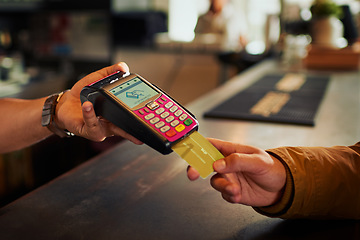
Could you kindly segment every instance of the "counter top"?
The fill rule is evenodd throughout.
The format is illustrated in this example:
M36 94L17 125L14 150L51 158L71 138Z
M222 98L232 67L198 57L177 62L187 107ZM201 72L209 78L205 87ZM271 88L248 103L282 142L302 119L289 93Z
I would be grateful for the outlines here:
M138 146L128 142L123 142L111 149L8 205L0 209L0 239L161 239L320 239L358 239L360 226L358 221L339 221L287 220L269 218L256 213L251 207L235 204L229 204L222 199L219 193L212 189L208 179L191 182L186 177L187 164L174 153L164 156L144 145ZM317 123L315 127L218 119L203 119L204 112L236 93L269 72L280 71L275 62L267 61L259 65L229 81L224 85L187 106L197 117L200 123L200 133L208 137L212 137L254 145L263 148L268 148L286 145L328 146L353 144L360 139L360 94L359 72L346 72L332 73L330 83L316 118Z

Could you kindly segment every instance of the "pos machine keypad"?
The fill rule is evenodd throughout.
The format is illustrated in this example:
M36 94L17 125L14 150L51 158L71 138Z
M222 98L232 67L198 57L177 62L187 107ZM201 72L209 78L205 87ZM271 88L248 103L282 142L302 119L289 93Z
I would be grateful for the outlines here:
M191 129L196 123L191 115L190 116L178 105L170 99L163 95L156 100L149 103L144 107L135 111L136 114L151 125L157 131L166 138L171 141L175 141L183 136L187 131L184 130Z

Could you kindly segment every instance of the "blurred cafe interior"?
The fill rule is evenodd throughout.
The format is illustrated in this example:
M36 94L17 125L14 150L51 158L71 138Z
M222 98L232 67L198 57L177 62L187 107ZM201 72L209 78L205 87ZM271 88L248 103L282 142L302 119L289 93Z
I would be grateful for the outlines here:
M355 0L333 0L342 10L342 14L323 27L316 25L311 9L314 0L232 0L233 9L241 20L230 30L221 32L195 31L198 21L209 9L209 0L77 0L0 0L0 98L11 97L28 99L46 96L69 88L78 80L87 74L119 61L125 61L129 66L131 71L140 74L185 105L222 86L231 79L261 63L270 59L277 61L285 69L315 69L321 71L359 71L360 48L359 44L360 2ZM78 137L62 139L55 136L23 150L0 155L0 205L3 206L38 187L122 142L122 138L112 137L98 144ZM241 32L236 41L240 42L239 46L224 48L223 33ZM332 28L330 33L319 34L323 29Z

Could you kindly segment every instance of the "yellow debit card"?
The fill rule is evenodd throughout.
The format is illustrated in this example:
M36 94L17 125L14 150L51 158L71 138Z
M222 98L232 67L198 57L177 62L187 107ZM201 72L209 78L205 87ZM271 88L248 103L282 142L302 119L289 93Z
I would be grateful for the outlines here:
M172 149L174 151L181 157L191 166L195 168L200 174L201 177L205 179L208 176L213 172L213 162L224 157L206 138L196 131L190 134L190 135L173 146Z

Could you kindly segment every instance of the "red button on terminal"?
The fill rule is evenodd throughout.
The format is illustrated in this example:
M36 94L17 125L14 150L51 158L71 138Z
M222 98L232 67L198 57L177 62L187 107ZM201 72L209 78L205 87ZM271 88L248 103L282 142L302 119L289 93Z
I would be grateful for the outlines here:
M166 131L166 136L171 137L175 136L176 135L176 131L172 129L170 130L167 132Z

